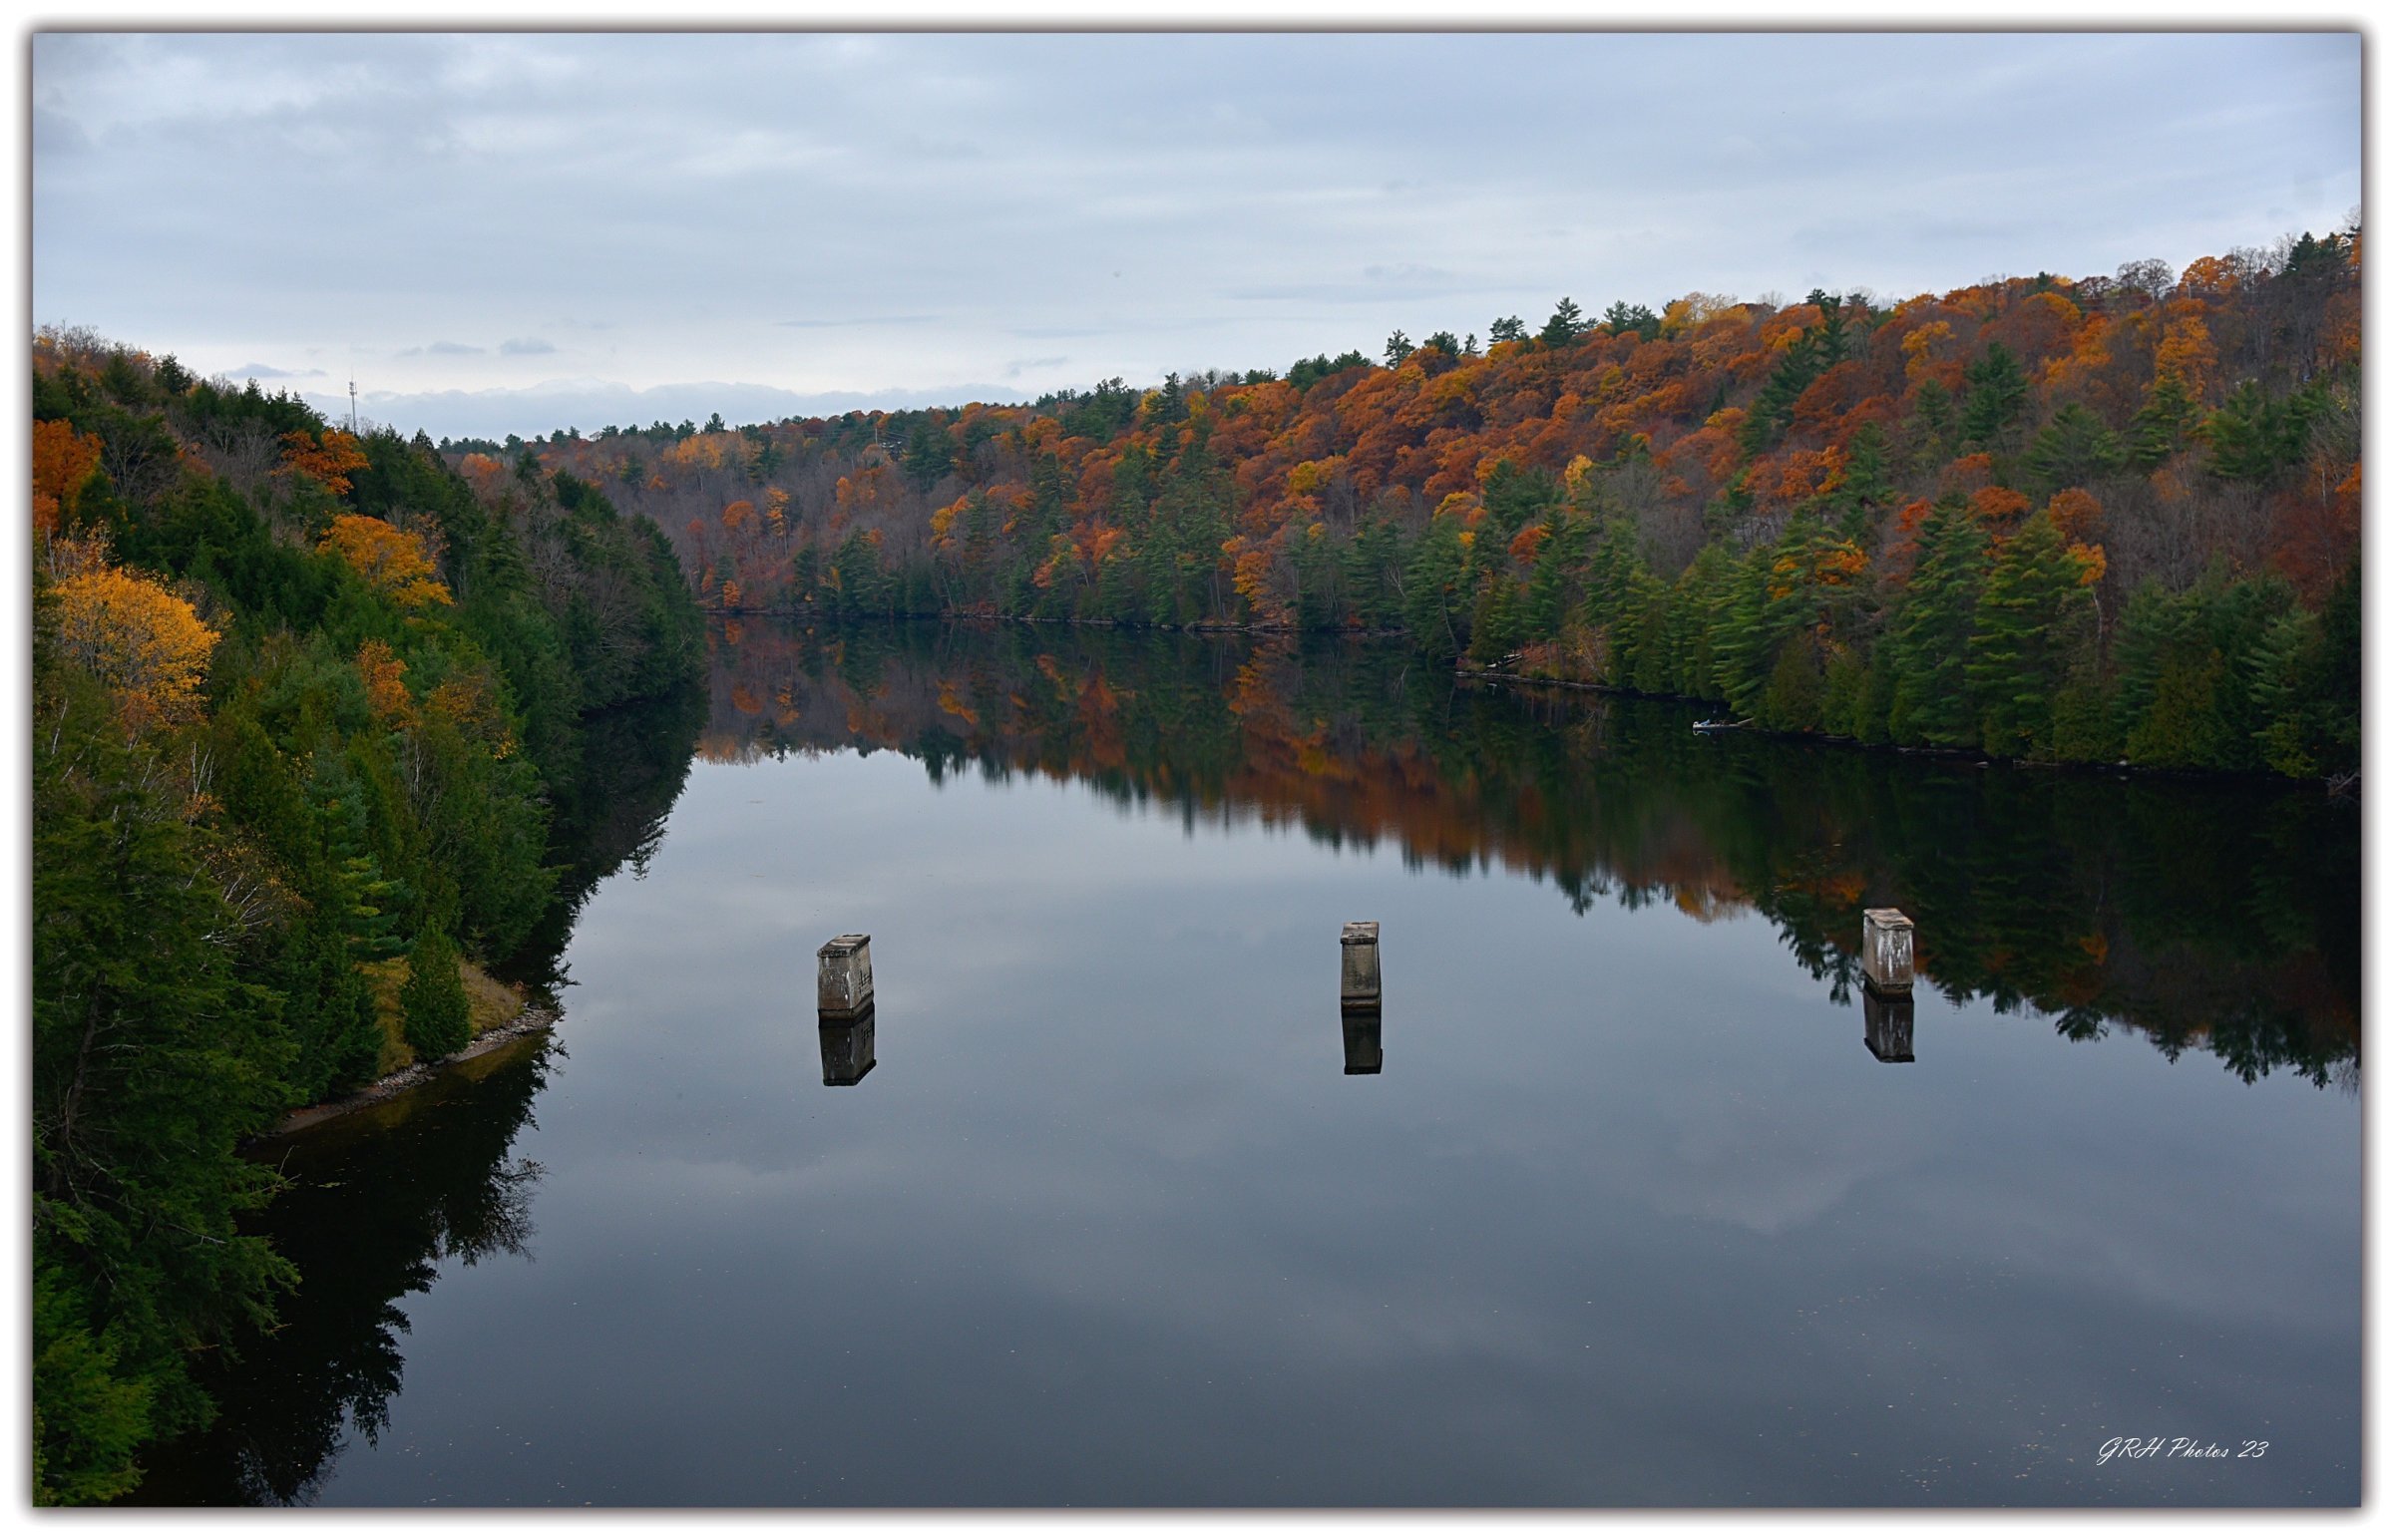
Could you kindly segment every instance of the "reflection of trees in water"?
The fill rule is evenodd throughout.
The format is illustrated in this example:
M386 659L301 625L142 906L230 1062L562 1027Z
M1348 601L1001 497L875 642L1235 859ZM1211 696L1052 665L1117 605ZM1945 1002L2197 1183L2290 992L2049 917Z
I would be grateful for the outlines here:
M932 777L1029 774L1087 783L1121 804L1174 807L1188 821L1292 823L1331 846L1395 841L1406 861L1464 873L1492 862L1554 882L1580 913L1602 898L1631 909L1666 902L1699 921L1757 912L1774 922L1799 965L1845 1002L1857 987L1860 909L1892 903L1919 921L1922 977L1948 997L2045 1015L2074 1040L2132 1025L2172 1056L2201 1045L2247 1080L2285 1065L2324 1085L2359 1056L2358 810L2303 787L2165 780L2007 767L1740 734L1697 736L1680 705L1563 691L1467 687L1395 647L1081 627L926 625L839 628L752 622L716 632L702 754L724 759L861 747L895 749L922 760Z
M626 866L641 876L662 839L669 812L684 785L706 716L706 694L693 685L585 719L582 756L573 785L558 797L549 860L562 868L556 899L503 973L553 995L566 982L558 966L581 910L601 881Z
M399 1302L409 1293L430 1292L443 1261L469 1267L504 1255L531 1259L533 1193L544 1171L537 1162L508 1154L562 1049L537 1038L477 1081L455 1074L394 1105L295 1140L278 1157L292 1184L269 1208L262 1226L302 1276L298 1298L284 1303L282 1328L228 1346L238 1358L208 1377L220 1413L208 1431L157 1453L149 1482L130 1499L141 1504L302 1504L314 1501L352 1435L373 1443L384 1432L405 1365L398 1339L410 1326Z

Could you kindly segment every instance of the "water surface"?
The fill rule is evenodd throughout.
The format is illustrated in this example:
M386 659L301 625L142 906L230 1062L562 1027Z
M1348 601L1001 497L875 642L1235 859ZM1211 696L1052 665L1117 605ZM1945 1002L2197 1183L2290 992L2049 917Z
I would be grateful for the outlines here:
M1386 649L1024 627L834 631L746 620L717 635L707 717L623 731L607 818L592 815L561 962L562 1028L383 1115L276 1152L297 1182L264 1221L307 1276L284 1331L219 1379L220 1426L160 1460L144 1500L352 1504L934 1505L2354 1504L2360 1495L2359 819L2315 792L2061 774L1689 732L1693 712L1655 702L1472 689ZM814 949L848 931L870 933L878 987L869 1047L814 1017ZM1924 976L1907 1011L1870 1000L1853 962L1865 905L1913 916ZM1340 1011L1340 926L1381 921L1385 1003L1376 1023ZM2159 1435L2219 1443L2231 1457L2097 1461L2107 1439Z

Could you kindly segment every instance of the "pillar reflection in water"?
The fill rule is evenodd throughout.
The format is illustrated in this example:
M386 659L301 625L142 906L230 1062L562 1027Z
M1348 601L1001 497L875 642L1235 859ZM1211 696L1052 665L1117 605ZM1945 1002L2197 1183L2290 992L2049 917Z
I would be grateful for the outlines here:
M1870 1052L1881 1062L1910 1062L1914 1061L1913 1042L1914 1008L1911 995L1886 996L1866 984L1862 991L1864 1030L1864 1041Z
M1342 1019L1346 1074L1380 1074L1383 1063L1381 1007L1375 1003L1367 1006L1343 1008Z
M819 1030L824 1082L825 1086L846 1086L858 1084L875 1065L874 1033L876 1012L869 1006L861 1014L853 1016L819 1015Z

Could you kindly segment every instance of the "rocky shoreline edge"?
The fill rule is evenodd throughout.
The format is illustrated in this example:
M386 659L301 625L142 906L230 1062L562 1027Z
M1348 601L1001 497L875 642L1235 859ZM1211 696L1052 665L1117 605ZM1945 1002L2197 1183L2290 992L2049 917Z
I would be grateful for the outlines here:
M414 1064L383 1077L343 1097L294 1110L259 1138L273 1138L292 1134L379 1103L428 1080L446 1068L479 1056L517 1039L552 1028L560 1018L560 1012L550 1006L531 1004L511 1019L475 1037L465 1048L440 1060Z

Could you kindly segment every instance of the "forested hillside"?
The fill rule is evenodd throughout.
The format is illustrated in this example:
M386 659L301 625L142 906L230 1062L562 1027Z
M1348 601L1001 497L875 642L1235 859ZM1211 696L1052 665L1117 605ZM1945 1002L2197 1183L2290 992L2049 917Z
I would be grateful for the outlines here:
M284 1112L468 1041L470 963L506 958L539 925L556 889L552 818L577 816L585 717L692 680L701 660L702 624L663 538L570 478L470 488L423 439L335 429L297 399L196 379L176 363L75 333L44 332L34 353L33 1044L36 1500L102 1500L131 1486L144 1444L202 1423L208 1411L187 1368L236 1322L268 1314L292 1270L235 1221L275 1180L234 1148Z
M756 424L561 431L540 444L451 446L468 481L504 488L525 456L588 481L665 528L706 603L729 611L813 606L839 614L951 613L1135 622L1407 630L1430 654L1503 671L1712 700L1772 728L2052 759L2320 776L2356 768L2359 742L2360 235L2357 227L2193 263L2134 262L2112 277L2006 279L1895 302L1817 291L1791 305L1693 293L1656 311L1620 302L1591 318L1565 299L1541 327L1499 317L1487 335L1390 336L1377 363L1357 351L1266 370L1054 395L1036 403Z

